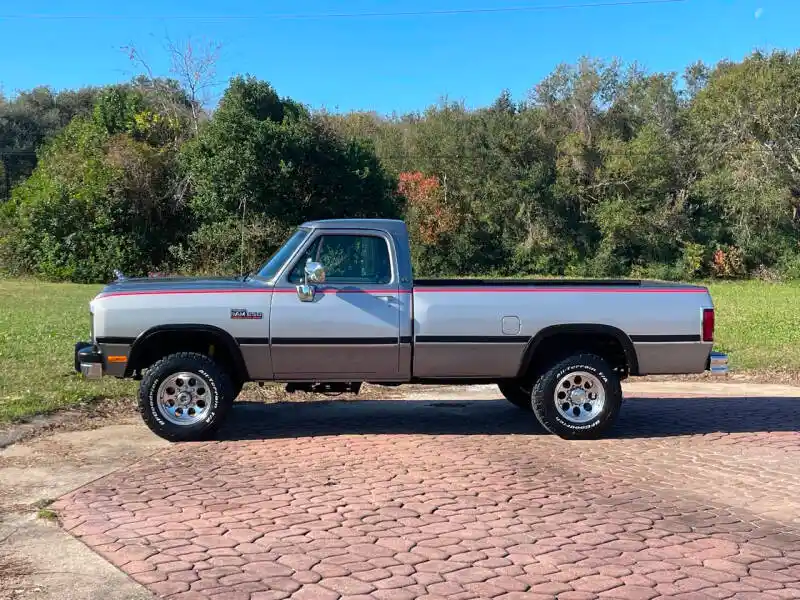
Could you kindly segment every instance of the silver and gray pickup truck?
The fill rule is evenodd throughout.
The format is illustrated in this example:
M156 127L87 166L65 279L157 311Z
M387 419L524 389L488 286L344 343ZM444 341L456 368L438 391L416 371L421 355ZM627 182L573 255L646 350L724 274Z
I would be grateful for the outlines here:
M713 352L714 308L708 290L701 286L627 280L414 280L407 229L403 221L354 219L303 223L261 268L248 276L225 279L156 278L128 279L119 276L90 302L91 340L75 344L75 369L88 378L108 376L140 379L139 404L144 421L159 436L175 441L205 439L221 424L245 381L285 381L289 390L358 390L362 382L390 385L409 383L494 383L511 403L533 413L547 430L567 439L596 438L616 420L623 399L620 382L628 376L727 372L727 355Z

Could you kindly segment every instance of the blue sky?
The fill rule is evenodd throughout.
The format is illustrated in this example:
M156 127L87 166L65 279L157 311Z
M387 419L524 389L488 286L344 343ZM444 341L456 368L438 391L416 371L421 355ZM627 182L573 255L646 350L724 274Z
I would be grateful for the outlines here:
M610 0L298 0L293 3L249 0L139 1L124 3L42 0L29 8L17 1L0 0L0 84L6 95L44 83L58 89L126 80L133 74L132 65L119 47L131 43L142 49L157 71L167 75L168 59L163 47L164 38L213 40L223 45L217 69L222 85L232 74L249 73L271 82L279 93L315 107L333 110L365 109L388 113L422 109L445 95L474 107L489 103L506 87L518 99L560 62L575 62L581 55L637 61L650 70L678 70L698 59L713 63L723 58L738 59L756 49L800 47L797 29L800 18L800 0L688 0L679 3L632 6L576 7L525 12L349 18L267 18L263 15L416 11L525 6L561 6L598 3ZM59 15L79 15L91 18L45 18Z

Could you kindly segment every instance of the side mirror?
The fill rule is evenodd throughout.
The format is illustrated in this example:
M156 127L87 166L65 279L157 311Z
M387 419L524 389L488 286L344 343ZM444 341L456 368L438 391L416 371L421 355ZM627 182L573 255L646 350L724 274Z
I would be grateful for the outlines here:
M304 267L305 283L310 284L321 284L325 282L325 270L322 264L317 262L313 262L309 260Z
M325 283L325 271L323 266L319 263L313 262L309 259L304 267L304 283L296 286L297 293L298 297L301 302L313 302L316 290L315 285Z

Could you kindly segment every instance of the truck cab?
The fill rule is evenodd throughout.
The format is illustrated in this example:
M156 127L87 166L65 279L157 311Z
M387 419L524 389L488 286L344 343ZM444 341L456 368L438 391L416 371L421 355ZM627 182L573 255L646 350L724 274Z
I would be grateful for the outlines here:
M304 224L300 229L304 238L297 252L276 270L262 269L256 277L272 288L269 331L272 378L290 381L408 381L411 375L412 297L412 274L407 231L402 221L380 220L333 220Z

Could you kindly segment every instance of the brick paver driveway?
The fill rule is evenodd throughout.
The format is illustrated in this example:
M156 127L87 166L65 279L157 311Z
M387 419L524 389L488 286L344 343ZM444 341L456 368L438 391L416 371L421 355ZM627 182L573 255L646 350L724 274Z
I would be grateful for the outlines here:
M399 401L236 406L235 416L217 442L175 445L153 457L77 490L57 503L63 526L155 593L174 599L389 599L554 598L565 600L675 596L698 598L800 598L800 400L784 398L672 399L635 399L627 401L613 439L572 444L541 432L532 417L501 400L470 400L459 401Z

